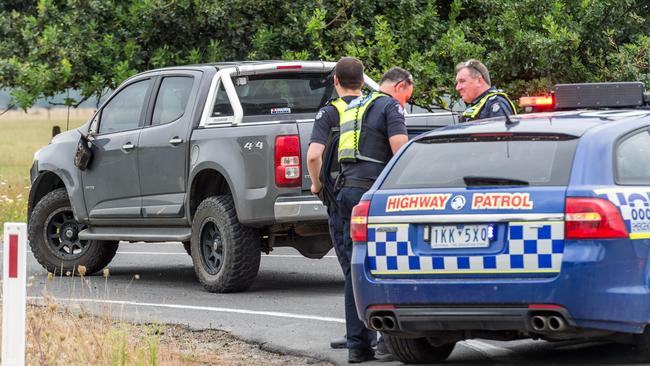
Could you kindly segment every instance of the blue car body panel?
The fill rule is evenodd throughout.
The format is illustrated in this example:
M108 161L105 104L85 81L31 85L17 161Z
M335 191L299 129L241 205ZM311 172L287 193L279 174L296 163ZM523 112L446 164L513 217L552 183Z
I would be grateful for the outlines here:
M650 127L649 111L629 111L561 112L519 116L517 124L509 125L501 118L447 127L423 134L414 139L393 158L374 185L362 198L371 202L368 217L368 242L354 243L352 272L357 310L361 318L368 323L368 311L372 306L416 307L511 306L552 305L565 309L575 329L595 329L615 332L642 333L650 319L650 186L616 185L614 154L618 141L627 134ZM563 133L579 137L567 186L533 186L383 189L382 184L404 152L418 140L464 134L505 133ZM629 238L594 240L565 240L565 197L596 197L609 200L620 210L629 234ZM467 223L482 228L487 225L493 233L488 246L451 249L432 249L425 234L432 224L441 225L465 234Z

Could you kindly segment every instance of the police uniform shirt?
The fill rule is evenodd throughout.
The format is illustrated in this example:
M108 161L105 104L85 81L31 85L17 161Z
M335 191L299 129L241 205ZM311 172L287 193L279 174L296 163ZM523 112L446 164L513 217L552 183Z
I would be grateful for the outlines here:
M316 116L309 143L319 143L326 146L331 129L339 127L340 121L339 115L337 109L332 105L327 105L320 109ZM348 104L358 97L352 96L346 96L341 98Z
M400 104L392 97L380 97L368 108L364 117L364 126L367 124L377 130L382 132L387 142L390 137L397 135L407 135L407 131L405 123L404 111ZM338 112L334 106L326 106L319 111L316 117L310 141L310 143L315 142L326 144L331 128L339 126L340 120ZM346 163L342 164L342 173L346 178L371 182L375 181L385 166L385 164L376 163L364 161L359 161L356 163ZM354 97L343 97L347 104L356 98Z
M495 117L504 116L505 114L510 115L514 114L510 104L502 95L496 95L489 98L475 119L479 119ZM489 93L497 92L498 91L495 87L491 87L483 93L472 102L470 106L475 104L479 102L483 97Z

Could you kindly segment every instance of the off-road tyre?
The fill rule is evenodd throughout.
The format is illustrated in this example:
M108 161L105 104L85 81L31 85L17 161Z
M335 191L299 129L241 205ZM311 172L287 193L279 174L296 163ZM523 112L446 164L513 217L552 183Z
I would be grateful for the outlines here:
M391 354L398 360L407 364L417 364L438 363L443 361L448 358L454 348L455 343L447 344L439 346L434 346L425 338L402 338L386 334L383 334L386 345Z
M650 325L647 325L643 333L635 335L634 338L635 345L639 355L646 361L650 361Z
M192 260L197 277L207 291L220 293L244 291L250 287L257 275L259 268L261 256L261 249L260 236L257 230L243 225L238 220L232 196L212 196L203 200L197 209L192 222L191 251Z
M35 206L29 219L28 228L29 244L35 258L49 273L65 275L70 274L78 274L80 265L85 267L85 276L95 273L106 267L114 257L119 246L118 241L95 240L81 241L76 238L76 234L86 226L75 221L66 189L62 188L53 191L44 196ZM57 227L53 220L65 218L64 226L73 229L76 233L69 242L78 245L83 245L78 254L67 254L60 250L56 251L52 244L52 239L47 237L59 235L54 241L59 243L63 243L61 227L48 234L48 228Z

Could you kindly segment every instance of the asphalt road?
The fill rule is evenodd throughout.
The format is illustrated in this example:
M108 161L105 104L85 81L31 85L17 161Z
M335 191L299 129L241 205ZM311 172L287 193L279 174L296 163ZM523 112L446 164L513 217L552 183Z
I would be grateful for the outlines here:
M29 293L30 301L39 302L46 296L53 296L56 300L71 306L79 306L103 315L109 313L116 319L143 322L175 323L186 324L197 329L215 328L230 331L234 336L261 344L264 349L325 359L340 364L347 364L347 351L329 349L329 340L344 334L343 291L343 279L335 256L331 254L320 260L305 259L291 248L278 248L270 255L263 255L258 279L248 292L233 294L214 294L206 292L195 277L191 260L180 244L135 244L123 243L111 264L109 277L91 276L84 281L79 278L58 277L48 281L47 274L28 252ZM516 365L527 364L542 365L575 364L589 365L598 364L644 364L631 346L594 342L589 343L573 342L552 343L528 340L500 342L477 339L459 343L447 363L454 365ZM365 363L369 365L397 365L393 363Z

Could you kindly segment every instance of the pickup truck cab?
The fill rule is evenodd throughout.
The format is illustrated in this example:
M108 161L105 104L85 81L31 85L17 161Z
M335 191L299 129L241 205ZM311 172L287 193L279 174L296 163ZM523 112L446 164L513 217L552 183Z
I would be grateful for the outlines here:
M310 183L305 158L315 113L336 94L329 75L336 63L303 61L297 62L264 61L224 63L166 68L144 72L127 80L114 91L87 123L75 130L60 134L36 153L31 172L31 186L28 209L30 245L35 257L50 272L74 272L81 264L89 274L100 270L112 260L120 241L182 242L192 257L197 276L207 290L217 292L242 291L251 285L258 271L261 252L270 252L274 247L291 246L308 258L322 258L331 248L327 227L325 206L309 191ZM448 111L407 116L407 123L420 129L429 129L455 123L457 119ZM92 159L83 171L73 164L81 134L88 137ZM366 89L377 90L377 83L366 77Z

